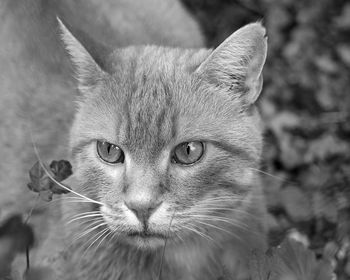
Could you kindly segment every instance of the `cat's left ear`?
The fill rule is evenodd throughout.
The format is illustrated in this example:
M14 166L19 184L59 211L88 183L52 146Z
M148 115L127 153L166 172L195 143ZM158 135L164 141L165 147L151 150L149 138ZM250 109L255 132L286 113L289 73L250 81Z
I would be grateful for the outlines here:
M79 88L82 92L87 89L96 84L96 83L102 76L105 73L97 62L98 60L93 58L93 57L81 43L79 42L58 17L57 19L61 33L61 37L64 44L67 50L76 69L77 78L79 82Z
M266 59L267 49L267 38L265 28L259 23L255 23L244 26L229 37L211 53L207 59L202 63L196 71L203 78L208 82L216 87L229 91L234 97L238 96L247 105L253 104L258 97L261 91L263 82L262 75L262 70Z

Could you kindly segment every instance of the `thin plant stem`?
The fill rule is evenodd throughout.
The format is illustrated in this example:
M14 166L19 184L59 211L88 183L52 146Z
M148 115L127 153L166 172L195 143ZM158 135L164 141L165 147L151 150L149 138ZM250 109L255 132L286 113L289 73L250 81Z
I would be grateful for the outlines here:
M28 214L24 223L25 224L27 224L29 221L31 217L34 210L38 204L40 196L40 193L38 193L38 195L36 197L34 204L30 210Z
M160 266L159 268L158 275L157 279L160 280L163 264L165 253L166 246L167 244L168 238L166 238L164 244L162 252ZM171 225L175 215L175 210L170 221L169 226L169 231L171 226Z

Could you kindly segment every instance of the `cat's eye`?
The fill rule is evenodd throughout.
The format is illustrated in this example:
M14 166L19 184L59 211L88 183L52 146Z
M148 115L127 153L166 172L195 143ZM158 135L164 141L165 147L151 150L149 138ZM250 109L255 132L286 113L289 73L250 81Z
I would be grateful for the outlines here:
M100 158L104 161L111 164L122 163L124 162L124 153L118 146L105 141L97 141L97 152Z
M204 151L204 146L203 142L198 141L194 141L192 142L185 142L180 144L175 148L173 156L173 161L180 164L189 165L194 163L201 159L203 155Z

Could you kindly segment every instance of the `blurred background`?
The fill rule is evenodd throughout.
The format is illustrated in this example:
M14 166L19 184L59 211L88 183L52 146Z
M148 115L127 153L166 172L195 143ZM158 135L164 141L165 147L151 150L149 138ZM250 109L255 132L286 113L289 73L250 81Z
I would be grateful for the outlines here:
M285 235L299 236L319 256L323 254L333 259L339 279L350 279L349 235L350 231L350 68L350 1L340 0L221 0L217 1L203 0L182 0L200 22L206 37L208 47L215 47L237 28L252 21L262 21L267 28L269 49L266 65L264 69L264 87L258 105L266 124L265 138L266 145L262 163L263 177L269 211L270 244L278 244Z

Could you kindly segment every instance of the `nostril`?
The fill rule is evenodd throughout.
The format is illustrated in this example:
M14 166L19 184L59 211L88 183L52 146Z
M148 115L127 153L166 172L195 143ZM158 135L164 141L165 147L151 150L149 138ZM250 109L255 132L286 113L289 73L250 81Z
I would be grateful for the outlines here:
M146 223L150 217L161 204L162 202L155 204L149 204L145 205L128 202L125 201L125 205L131 210L142 223Z

